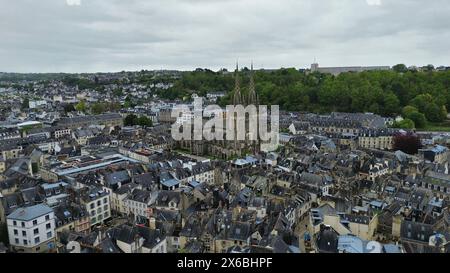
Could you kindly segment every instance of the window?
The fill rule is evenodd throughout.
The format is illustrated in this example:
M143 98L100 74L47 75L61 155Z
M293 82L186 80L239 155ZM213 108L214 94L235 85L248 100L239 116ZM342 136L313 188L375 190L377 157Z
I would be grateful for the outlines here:
M14 229L14 235L18 235L18 230Z
M39 229L37 228L35 229L34 229L33 233L34 231L34 235L39 234Z
M27 240L23 240L23 244L25 245L29 245L28 244Z
M97 202L97 206L100 206L101 205L101 201L99 199Z
M90 209L94 209L95 205L96 204L92 203L90 205Z
M26 231L22 231L22 236L26 237L24 236L26 236Z
M46 221L49 221L50 219L50 215L46 215L45 218Z
M103 201L104 204L107 204L108 201L107 198L104 198Z
M105 205L104 207L104 211L107 211L108 209L108 205Z
M21 226L24 227L25 227L25 222L21 222Z
M18 244L19 244L19 239L15 238L15 243Z
M49 224L46 224L46 229L48 229L46 230L51 229L51 223L47 223Z
M33 222L33 226L37 225L37 220L33 220L32 224Z
M47 233L47 237L48 239L52 237L52 232L51 231Z
M34 238L35 244L39 244L40 242L40 237L36 237L35 240Z
M17 222L15 221L13 221L13 225L16 226L17 226Z

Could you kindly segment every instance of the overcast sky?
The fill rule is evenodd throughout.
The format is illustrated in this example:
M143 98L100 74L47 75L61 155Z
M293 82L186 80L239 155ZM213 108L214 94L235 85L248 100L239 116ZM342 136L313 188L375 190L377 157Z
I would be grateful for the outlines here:
M400 62L409 65L450 65L450 1L444 0L202 0L0 0L0 71L13 72L89 72L152 69L180 69L189 70L199 67L214 69L225 68L232 69L237 58L243 66L248 66L253 58L256 68L309 67L316 57L320 66L377 65L393 65Z

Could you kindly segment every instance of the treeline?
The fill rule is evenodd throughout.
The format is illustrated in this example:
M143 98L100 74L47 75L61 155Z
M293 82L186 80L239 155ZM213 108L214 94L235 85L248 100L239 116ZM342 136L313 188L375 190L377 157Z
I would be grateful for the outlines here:
M70 74L62 73L1 73L0 71L0 81L7 82L33 81L44 81L57 80L61 80L65 78L65 77L69 77Z
M122 107L120 103L116 102L97 102L89 104L84 100L82 100L75 105L71 104L64 105L64 109L66 113L74 111L80 111L78 112L88 113L96 115L102 114L106 112L114 112L119 111Z
M406 106L414 107L417 113L424 115L427 121L438 122L444 120L450 105L450 71L433 71L421 72L397 69L389 71L371 71L359 73L345 73L335 76L328 74L302 72L295 69L281 69L273 72L261 71L255 72L255 85L262 104L271 105L280 105L281 109L291 111L305 111L323 113L334 111L349 112L371 112L385 116L394 116L403 114ZM211 91L228 91L227 96L221 100L220 104L225 105L231 102L234 83L233 73L214 72L207 70L196 70L198 71L184 73L181 79L176 82L174 87L166 91L162 91L162 96L168 98L185 98L194 92L201 96ZM247 92L249 77L248 68L240 73L242 92Z
M71 77L69 76L62 79L62 82L67 86L73 87L78 86L79 90L94 89L100 88L102 86L97 83L88 79L76 77Z
M175 81L173 87L167 90L162 90L158 91L158 96L162 97L162 98L174 100L175 99L183 99L188 97L194 93L198 94L200 96L205 96L209 92L219 91L224 92L228 92L232 90L234 86L234 79L232 74L219 72L214 72L210 70L206 69L198 69L191 72L183 72L181 79Z

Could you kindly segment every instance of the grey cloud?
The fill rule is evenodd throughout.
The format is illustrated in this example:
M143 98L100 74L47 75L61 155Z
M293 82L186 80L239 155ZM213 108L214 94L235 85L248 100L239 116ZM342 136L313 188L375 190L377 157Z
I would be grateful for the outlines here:
M237 57L244 65L253 59L257 67L275 68L282 67L307 67L316 56L321 65L392 65L398 63L422 65L430 63L437 65L450 65L450 57L447 53L450 43L449 15L450 6L446 0L381 0L381 5L369 6L366 0L154 0L81 0L81 6L68 6L65 0L20 0L16 1L0 0L0 38L0 71L35 72L84 72L152 69L193 69L197 67L216 69L223 67L232 68Z

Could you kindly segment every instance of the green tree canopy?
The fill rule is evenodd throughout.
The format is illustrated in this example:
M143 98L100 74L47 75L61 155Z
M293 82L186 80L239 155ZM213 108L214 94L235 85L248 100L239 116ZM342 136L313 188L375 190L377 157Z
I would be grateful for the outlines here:
M142 116L138 118L137 123L139 125L145 127L149 127L153 126L153 124L151 120L147 117L146 116Z
M91 107L91 112L96 115L98 115L104 113L106 110L106 105L103 103L97 102L99 103L94 103Z
M411 113L415 112L419 112L417 108L413 106L409 105L407 106L405 106L402 111L402 116L404 117L408 117Z
M124 125L127 126L133 126L138 124L138 117L134 114L130 114L129 116L128 114L124 120Z
M393 70L400 73L406 73L408 71L408 67L407 69L406 65L402 64L398 64L394 66L393 65Z
M395 122L393 126L394 128L409 129L414 129L415 127L414 121L413 121L410 119L403 119L403 120L399 122Z
M29 97L28 99L27 97L23 99L21 107L22 110L30 108L29 107Z
M407 118L413 121L414 123L416 128L425 128L427 124L427 121L425 115L421 113L417 112L412 112Z
M86 104L84 100L81 100L77 105L76 103L75 109L80 112L85 112L87 108Z

